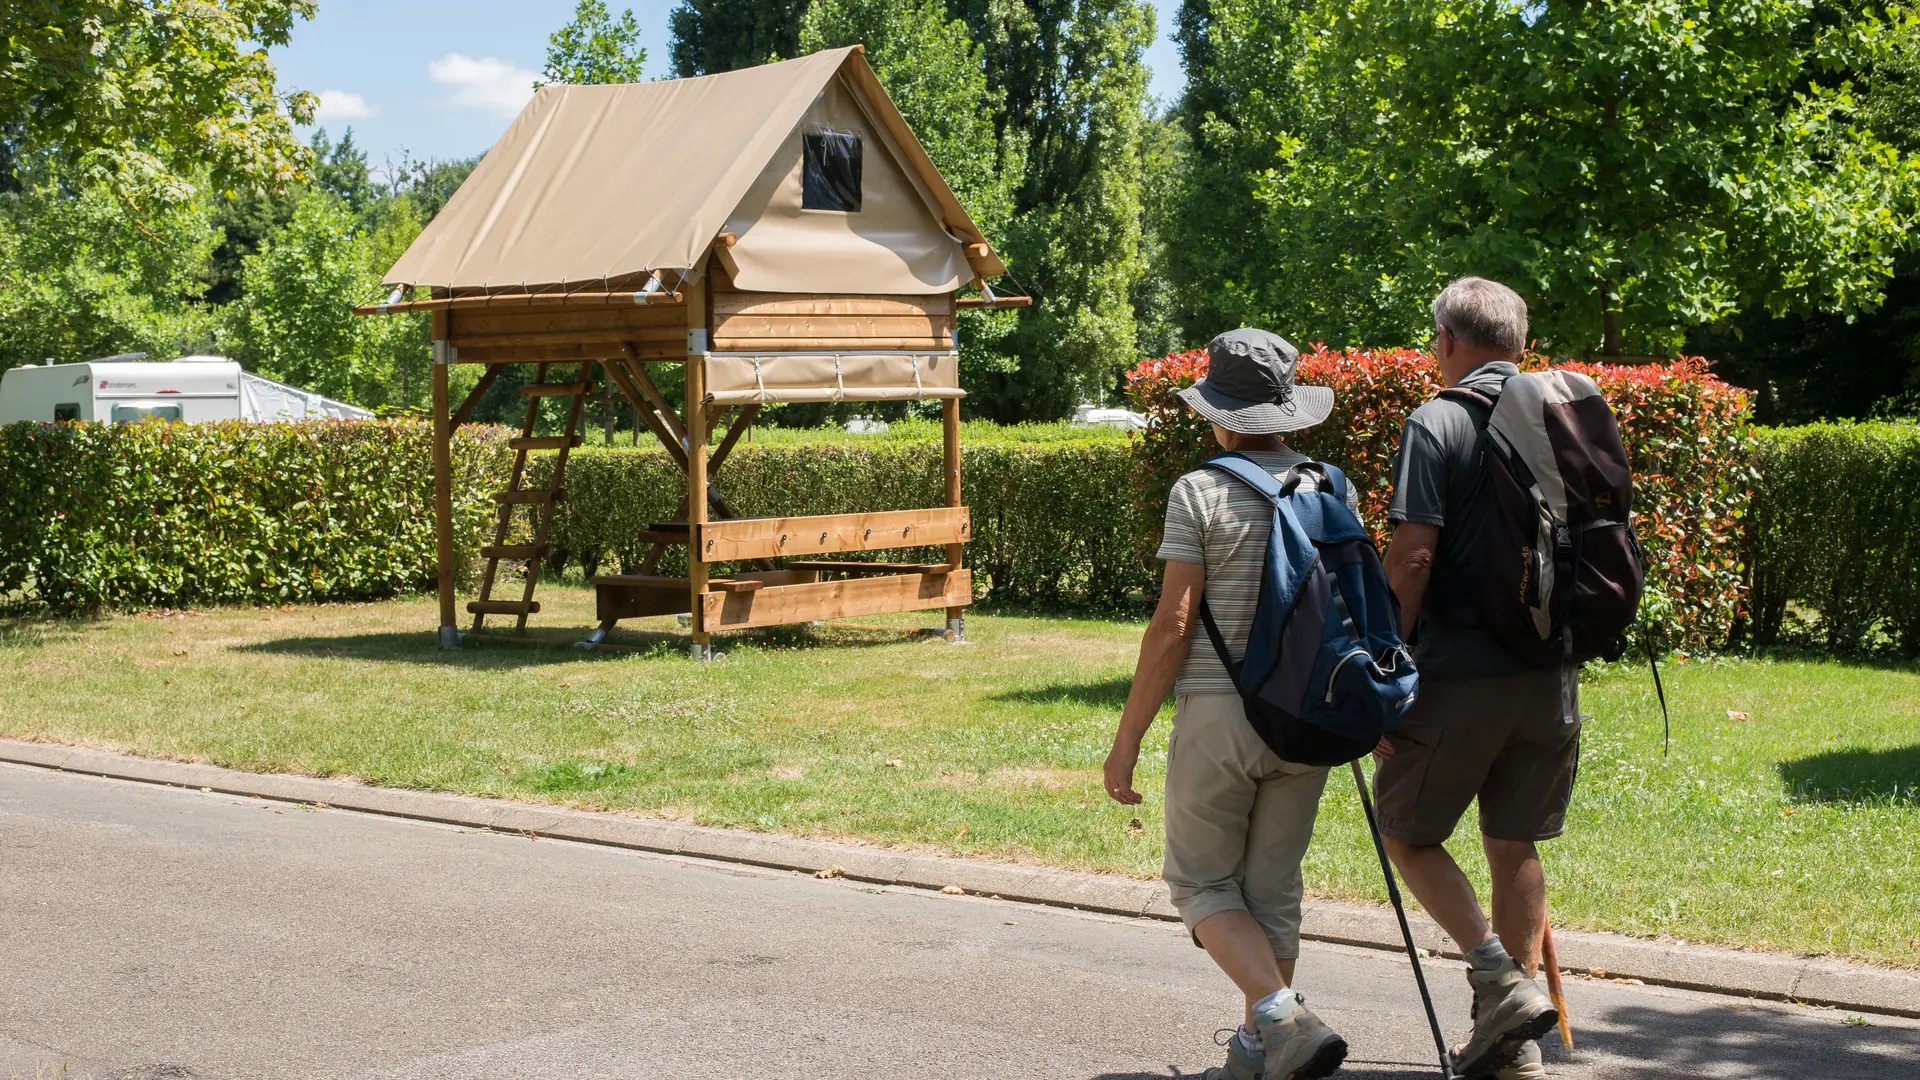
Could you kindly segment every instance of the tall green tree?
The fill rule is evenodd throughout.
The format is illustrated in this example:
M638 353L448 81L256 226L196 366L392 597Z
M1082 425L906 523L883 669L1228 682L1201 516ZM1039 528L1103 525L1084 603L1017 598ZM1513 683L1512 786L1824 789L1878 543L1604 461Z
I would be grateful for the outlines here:
M299 178L308 157L291 130L290 119L309 122L318 100L308 93L279 94L267 49L286 44L295 21L313 16L315 0L0 0L0 21L8 36L4 75L0 77L0 126L31 156L44 156L75 186L104 181L125 199L184 201L192 191L193 178L205 172L218 187L280 186Z
M579 0L572 21L550 36L545 66L537 84L608 84L640 81L647 53L640 45L640 30L631 9L624 10L619 18L613 18L603 0Z
M1189 220L1203 226L1207 201L1219 222L1186 240L1205 244L1256 223L1268 254L1237 279L1222 265L1206 283L1248 315L1281 320L1306 337L1405 340L1425 334L1424 300L1450 276L1473 271L1509 281L1527 297L1543 345L1572 353L1671 352L1691 329L1753 306L1773 311L1852 312L1879 302L1912 219L1913 163L1861 122L1848 72L1865 66L1882 44L1884 24L1856 6L1798 0L1598 0L1523 5L1515 0L1359 0L1353 3L1190 0L1181 27L1194 88L1188 105L1197 148L1213 160ZM1244 66L1265 49L1264 70Z
M798 55L800 26L810 3L806 0L682 0L668 16L672 40L670 51L674 76L684 78L733 70Z

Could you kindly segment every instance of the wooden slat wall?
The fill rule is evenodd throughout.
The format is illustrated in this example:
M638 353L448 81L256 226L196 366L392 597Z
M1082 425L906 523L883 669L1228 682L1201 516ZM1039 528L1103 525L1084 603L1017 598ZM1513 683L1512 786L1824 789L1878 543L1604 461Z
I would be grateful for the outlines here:
M944 350L954 348L955 311L952 294L918 295L857 295L758 293L734 290L723 275L715 275L712 296L712 347L717 351L814 351L872 349L911 349Z
M686 313L680 305L641 305L588 303L576 307L560 306L523 309L464 309L449 311L451 344L456 348L458 363L487 363L595 359L623 356L622 342L633 341L642 359L684 360Z

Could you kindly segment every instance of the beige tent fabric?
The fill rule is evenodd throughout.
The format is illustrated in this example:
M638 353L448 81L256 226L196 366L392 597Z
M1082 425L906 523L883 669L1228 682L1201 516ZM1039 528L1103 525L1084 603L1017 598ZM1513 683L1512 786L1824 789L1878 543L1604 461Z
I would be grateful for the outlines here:
M961 244L941 228L936 204L895 157L844 79L834 78L816 98L728 218L725 228L737 237L736 245L718 252L736 287L744 291L922 294L952 292L972 278ZM863 148L862 202L859 212L808 210L802 207L803 142L805 135L829 130L859 134Z
M445 207L383 279L388 284L489 291L575 289L632 279L649 271L697 267L731 215L778 154L799 145L796 129L828 88L846 93L840 75L871 93L881 93L862 55L851 47L713 76L640 84L542 87ZM873 176L917 176L949 229L968 243L982 240L918 145L899 145L910 136L889 101L867 102L906 160L904 169L877 140L864 148L865 169ZM870 281L857 292L930 293L928 278L941 276L927 247L893 255L893 273L860 271ZM770 291L821 291L842 288L813 275L797 285L798 254L782 260L771 230L749 262L782 285L755 285ZM890 189L881 202L891 216L901 202ZM842 265L844 254L828 254L824 266Z
M842 401L883 401L965 397L959 385L958 358L956 353L873 352L823 353L708 354L704 360L708 401L718 404Z

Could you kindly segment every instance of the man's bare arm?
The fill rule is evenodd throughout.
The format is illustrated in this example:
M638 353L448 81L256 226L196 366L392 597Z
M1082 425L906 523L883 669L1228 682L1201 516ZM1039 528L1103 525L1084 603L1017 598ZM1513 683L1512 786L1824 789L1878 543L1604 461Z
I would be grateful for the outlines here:
M1141 743L1175 682L1188 651L1188 642L1204 587L1205 567L1199 564L1170 561L1166 565L1159 602L1143 638L1131 688L1105 768L1105 786L1110 797L1128 806L1143 801L1131 785Z
M1395 529L1388 549L1385 566L1389 582L1399 601L1402 637L1410 634L1417 621L1428 585L1440 534L1440 527L1428 524L1402 522Z

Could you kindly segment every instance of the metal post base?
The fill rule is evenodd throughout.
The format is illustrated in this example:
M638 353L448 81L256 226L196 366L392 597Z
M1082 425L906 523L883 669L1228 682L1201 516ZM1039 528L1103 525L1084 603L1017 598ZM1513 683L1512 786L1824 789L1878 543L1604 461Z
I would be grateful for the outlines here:
M715 657L711 643L691 643L690 648L690 657L697 662L711 662Z
M450 625L443 625L438 628L438 647L442 649L458 649L462 646L463 636L456 626Z
M945 637L948 642L954 644L966 644L965 629L965 617L947 619Z
M575 649L590 650L604 642L613 626L612 621L600 625L585 639L574 644Z

